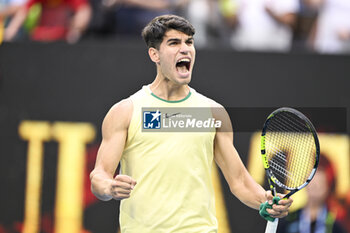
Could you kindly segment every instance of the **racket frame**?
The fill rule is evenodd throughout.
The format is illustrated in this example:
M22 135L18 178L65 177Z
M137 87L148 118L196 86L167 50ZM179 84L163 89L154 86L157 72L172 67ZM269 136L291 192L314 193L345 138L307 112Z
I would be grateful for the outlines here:
M316 131L313 125L309 119L303 114L297 110L292 108L286 107L281 108L277 109L270 114L266 120L263 127L261 137L261 154L267 178L269 185L271 191L274 196L276 195L276 185L282 188L291 191L282 198L287 198L306 186L311 181L315 174L318 166L320 153L320 147L319 142ZM265 138L267 126L268 126L271 119L281 112L289 112L295 115L305 122L311 133L312 133L315 144L316 149L315 158L315 163L313 168L309 176L306 181L301 185L295 188L291 188L285 185L276 178L270 168L267 157L265 147Z

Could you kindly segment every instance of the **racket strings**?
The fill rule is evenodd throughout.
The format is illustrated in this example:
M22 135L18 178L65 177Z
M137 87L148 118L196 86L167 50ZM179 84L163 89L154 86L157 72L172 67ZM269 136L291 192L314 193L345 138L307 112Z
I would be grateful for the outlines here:
M316 150L313 136L307 124L297 116L288 112L281 112L270 119L269 123L266 130L266 152L269 165L275 176L283 185L292 188L298 187L306 182L315 164L315 156Z
M292 174L281 165L279 163L272 161L270 161L270 166L273 167L274 171L275 171L279 174L276 174L281 177L287 178L294 181Z
M283 152L281 151L276 150L278 149L273 149L273 153L275 154L274 160L269 160L270 164L270 166L274 168L274 170L280 174L280 177L282 174L282 177L286 177L289 179L293 180L293 176L292 175L289 171L285 169L285 166L283 166L287 161L285 156Z

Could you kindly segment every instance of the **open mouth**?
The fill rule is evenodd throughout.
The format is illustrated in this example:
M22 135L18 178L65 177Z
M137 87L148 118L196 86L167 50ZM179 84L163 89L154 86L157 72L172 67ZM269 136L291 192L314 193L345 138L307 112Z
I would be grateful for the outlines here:
M178 60L176 64L176 66L177 70L181 73L187 73L190 69L191 62L190 58L183 58L179 60Z

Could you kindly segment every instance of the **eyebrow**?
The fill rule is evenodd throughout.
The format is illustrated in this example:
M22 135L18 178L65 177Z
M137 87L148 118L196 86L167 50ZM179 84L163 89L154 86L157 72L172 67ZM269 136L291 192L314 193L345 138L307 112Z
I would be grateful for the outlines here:
M171 38L167 40L168 44L170 42L177 42L181 41L181 39L175 38Z
M171 38L167 40L167 43L172 42L178 42L182 40L178 38ZM188 41L192 41L195 39L192 37L193 36L189 37L185 40Z

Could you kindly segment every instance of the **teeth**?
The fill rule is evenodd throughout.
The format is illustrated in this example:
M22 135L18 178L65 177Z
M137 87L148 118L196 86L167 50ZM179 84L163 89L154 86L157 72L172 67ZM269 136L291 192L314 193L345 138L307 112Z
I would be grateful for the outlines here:
M179 62L190 62L190 59L188 58L184 58L178 61Z

